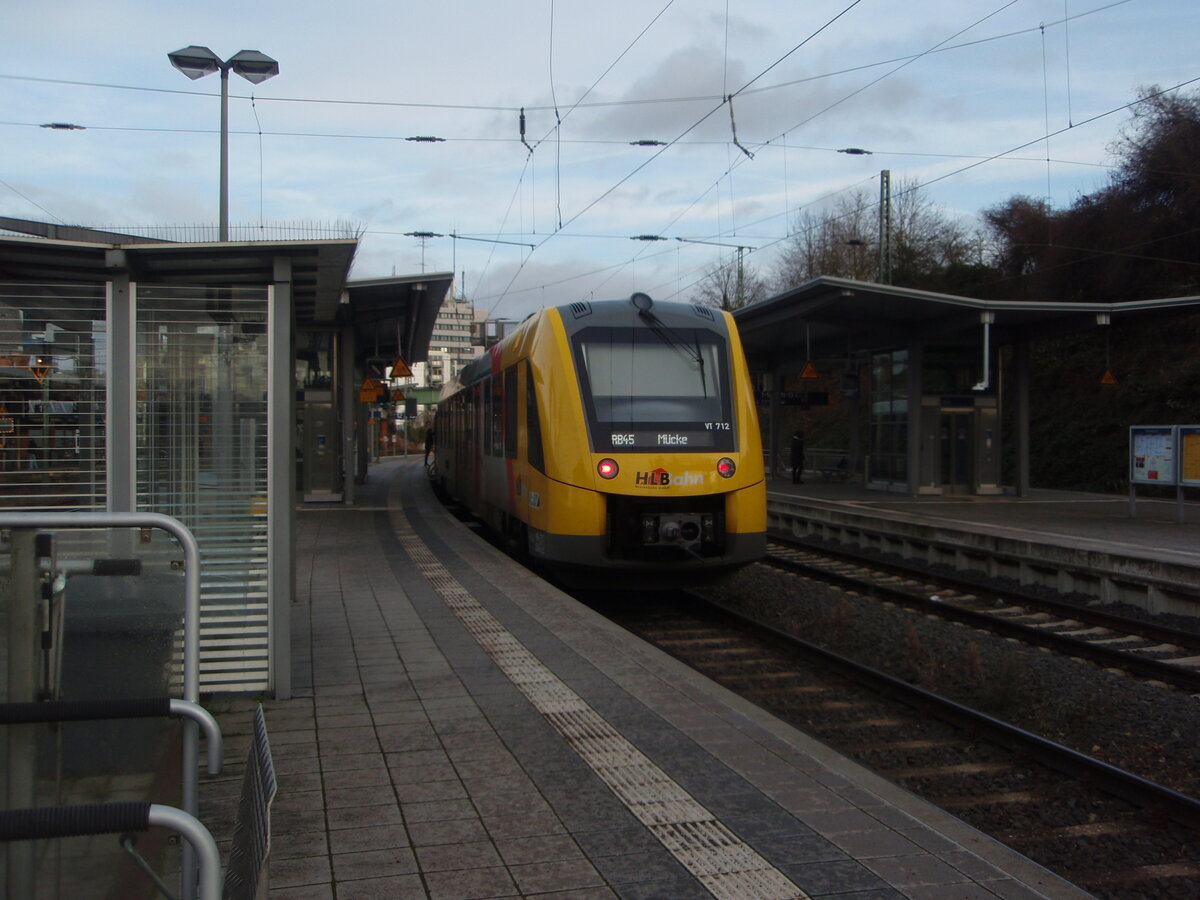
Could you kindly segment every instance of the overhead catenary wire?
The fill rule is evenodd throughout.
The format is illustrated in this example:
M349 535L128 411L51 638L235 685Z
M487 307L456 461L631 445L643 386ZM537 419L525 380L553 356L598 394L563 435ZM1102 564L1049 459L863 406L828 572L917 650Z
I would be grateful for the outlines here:
M1045 135L1037 137L1003 151L910 186L892 195L894 200L906 194L921 190L931 185L951 178L990 162L1003 158L1066 132L1072 128L1087 125L1127 110L1140 103L1200 83L1199 76L1147 94L1129 102L1109 109L1073 125L1069 125ZM753 224L759 224L774 217L768 217ZM1096 250L1097 255L1105 255L1106 251ZM788 238L781 238L771 243L778 243ZM765 244L758 249L765 249L772 244ZM869 206L877 206L877 201Z
M907 193L921 189L931 184L950 178L991 161L1002 158L1010 154L1037 144L1045 140L1047 136L1043 135L1001 152L990 156L923 182L915 184L897 193L893 199ZM1049 135L1049 138L1062 133L1072 127L1079 127L1118 113L1128 109L1140 102L1172 92L1200 82L1200 76L1140 97L1138 99L1095 115L1075 125L1061 129ZM566 279L547 284L546 286L559 286L598 272L608 272L627 263L619 263ZM760 251L787 240L787 236L765 243L759 247ZM770 216L749 225L761 223L777 216ZM511 293L521 293L539 288L533 287ZM1104 251L1096 251L1097 255L1104 255ZM826 196L825 199L841 191ZM635 258L641 258L641 254ZM716 236L726 236L722 234Z
M1046 162L1046 190L1045 197L1048 207L1052 201L1052 171L1050 159L1050 140L1049 135L1050 127L1049 83L1044 26L1041 31L1041 40L1043 87L1043 97L1044 129L1047 135L1044 146ZM1046 238L1050 239L1049 232ZM1047 225L1049 229L1049 219Z
M554 81L554 11L555 7L554 0L550 0L549 57L549 84L555 118L555 123L554 133L556 137L555 172L555 192L558 229L562 229L561 192L561 132L562 120L559 112Z
M612 70L634 45L638 43L641 39L672 5L675 0L669 0L666 4L634 38L597 78L592 84L567 112L568 116L579 104ZM555 103L556 127L555 131L561 140L561 118L558 113L556 100ZM522 109L522 141L526 147L530 147L524 140L524 113ZM527 257L518 268L513 277L514 281L524 267ZM558 231L562 231L561 209L558 209ZM486 275L487 269L490 265L491 256L489 262L481 276L481 281ZM533 154L533 148L529 148L529 160ZM553 74L551 70L551 87L553 91ZM496 305L504 298L502 294ZM551 67L553 50L551 46ZM513 281L509 281L510 288ZM551 33L553 30L553 25L551 25ZM491 308L494 312L495 306Z
M668 142L648 158L586 205L568 220L566 224L575 221L657 159L673 145L700 126L724 105L726 99L721 97L721 101L689 126L674 139ZM773 68L834 22L841 18L846 12L859 4L863 0L854 0L849 6L822 25L807 38L798 44L748 82L743 88L751 84ZM560 223L560 230L564 226Z
M964 28L920 54L908 58L888 72L882 75L848 95L829 105L822 110L784 132L784 135L790 133L790 131L809 123L818 116L836 107L846 100L858 94L899 70L932 52L946 43L978 25L1014 4L1017 0L1009 0L1009 2ZM745 163L744 158L729 166L721 177L722 179L730 175L738 163ZM752 84L755 79L753 79L747 84ZM764 142L764 147L771 142ZM794 51L795 47L788 55ZM1048 142L1049 137L1045 138ZM799 46L803 45L803 41Z
M411 143L415 140L409 136L356 133L333 133L231 129L227 132L232 136L252 136L404 142ZM216 128L175 128L124 126L111 126L87 124L74 126L76 130L142 133L189 134L218 134ZM869 152L874 156L990 160L987 154L955 153L876 147ZM846 153L845 148L815 145L787 144L774 140L758 144L759 151L771 147L830 153ZM518 143L532 150L521 138L518 131L518 138L504 137L472 138L458 137L438 138L437 143ZM561 141L565 145L625 147L634 142L623 139L568 139ZM1051 160L1056 164L1111 169L1111 164L1055 157ZM675 141L677 145L690 147L713 146L726 146L730 141L717 139ZM0 126L44 128L46 124L30 121L0 120ZM1044 163L1044 156L1012 159ZM642 146L665 146L663 141Z
M1072 96L1070 50L1070 18L1068 8L1068 0L1063 0L1064 14L1064 42L1068 119L1068 127L1072 124L1073 115L1072 104Z
M252 93L251 98L251 106L254 116L257 129L258 141L259 185L259 227L263 229L264 221L264 177L263 154L263 133L256 105Z
M1006 155L1004 154L1000 154L998 155L994 154L990 156L976 157L972 157L970 158L978 159L982 161L988 161L993 160L997 158L1001 155ZM745 90L745 93L750 93L760 89L763 90L773 89L771 85L766 87L758 88L750 88L747 90ZM926 154L931 156L942 155L953 158L968 158L963 156L958 156L951 154ZM570 232L560 230L561 236L565 238L570 236ZM788 132L785 132L783 136L784 145L786 148L786 144ZM263 133L260 126L260 128L258 133L261 141ZM1085 165L1097 165L1099 164L1093 163L1079 163ZM560 139L564 143L568 143L560 134ZM680 141L676 141L676 143L692 143L694 142ZM1073 17L1064 16L1064 20ZM1110 6L1121 5L1119 4L1110 4ZM192 93L190 92L185 92L181 91L180 93ZM371 234L372 233L379 233L372 230ZM785 204L785 207L791 205L789 204ZM253 99L253 95L251 95L252 101ZM1008 158L1012 158L1010 154ZM716 143L722 143L720 142L713 142ZM916 153L911 155L917 155ZM948 176L942 176L945 177L950 177ZM948 47L944 49L949 49ZM697 141L696 143L701 143ZM800 206L796 208L801 208ZM1047 132L1049 131L1047 128ZM530 107L532 109L534 108ZM731 111L732 114L732 108ZM753 144L750 145L753 146Z
M261 102L368 106L457 111L502 112L517 113L522 106L491 103L457 103L414 101L272 96L258 96ZM0 73L0 79L150 93L174 94L198 97L217 97L219 93L214 92L167 88L6 73ZM572 108L595 108L719 101L725 94L724 89L721 94L691 95L626 99L574 103ZM744 86L737 93L760 93L903 61L909 57L895 57L755 88ZM949 52L1029 34L1039 30L1039 25L939 48L936 52ZM1054 21L1044 23L1045 27L1053 27L1078 20L1130 3L1135 0L1116 0L1110 3ZM523 107L529 112L553 111L553 106L527 105ZM249 99L249 95L230 92L230 99ZM675 0L671 0L652 21L651 26Z
M232 128L227 133L232 136L253 136L378 141L405 143L518 143L532 151L518 128L518 137L458 137L416 138L406 135L334 132L251 130ZM219 133L216 128L188 127L115 126L98 124L72 125L72 130L121 133L214 135ZM987 154L957 153L875 146L868 153L874 156L961 159L989 159ZM566 138L561 142L566 145L623 147L628 146L665 146L666 141L631 141L623 138L609 139ZM761 150L771 146L783 149L846 154L846 148L808 144L786 143L786 134L783 141L775 139L759 142L756 149ZM689 147L724 146L731 142L721 139L675 140L676 145ZM1053 157L1053 163L1111 169L1109 163ZM0 120L0 126L31 128L47 128L46 124L33 121ZM1026 161L1044 163L1044 156L1026 158Z
M815 36L825 30L844 15L858 3L856 2L845 8L823 24L815 31L753 78L744 85L743 88L748 87L781 62L806 44ZM902 63L891 70L875 79L867 85L860 88L841 100L837 101L793 128L800 127L820 115L835 107L845 100L861 92L867 88L877 83L912 62L932 51L928 50L923 53L910 58L909 61ZM978 20L973 24L962 29L955 34L935 44L933 49L962 34L1006 8L1013 5L1018 0L1010 0L999 9ZM738 163L744 163L746 159L741 159L736 162L728 166L723 174L718 179L718 185L725 177L730 177L732 172ZM736 128L734 131L734 142L741 148L748 158L753 159L753 155L739 143L737 143L736 132ZM732 113L732 99L735 94L731 94L726 97L726 101L731 105L731 124L733 120ZM661 154L661 150L660 153L655 155L651 161ZM792 129L790 129L783 134L789 133ZM770 141L764 143L764 146L770 143ZM718 221L718 230L721 231L720 227ZM635 171L639 171L645 164ZM719 215L719 202L718 204L718 217ZM697 127L693 124L692 128ZM695 206L696 200L692 205ZM708 115L712 114L711 110Z

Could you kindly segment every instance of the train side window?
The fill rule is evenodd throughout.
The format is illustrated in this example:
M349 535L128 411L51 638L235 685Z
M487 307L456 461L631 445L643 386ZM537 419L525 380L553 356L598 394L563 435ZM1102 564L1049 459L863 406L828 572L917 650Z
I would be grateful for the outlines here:
M517 388L517 366L509 366L504 375L504 395L503 399L504 419L504 457L511 459L517 458L518 417Z
M542 436L533 373L527 361L525 365L526 399L526 415L528 448L527 452L530 465L539 472L545 473L545 463Z
M468 427L471 441L470 454L472 458L487 454L488 450L487 443L489 433L486 426L486 409L485 405L487 396L484 392L485 383L477 383L471 387L473 395L469 413Z
M489 453L494 456L501 456L503 452L503 381L499 378L494 377L491 379L490 408L491 420L490 424L491 438Z

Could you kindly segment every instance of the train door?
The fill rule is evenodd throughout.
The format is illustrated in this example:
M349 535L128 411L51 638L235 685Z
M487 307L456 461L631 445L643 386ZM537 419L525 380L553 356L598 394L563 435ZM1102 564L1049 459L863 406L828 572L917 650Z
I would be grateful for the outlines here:
M974 475L973 456L973 425L974 413L970 411L941 411L938 432L939 440L940 485L944 494L969 494L973 492Z

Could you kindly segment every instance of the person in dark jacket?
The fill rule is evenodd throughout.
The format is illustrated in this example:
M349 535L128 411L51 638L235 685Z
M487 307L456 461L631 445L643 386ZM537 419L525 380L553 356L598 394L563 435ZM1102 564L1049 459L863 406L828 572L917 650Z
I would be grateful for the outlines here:
M424 446L424 463L427 467L429 460L429 456L435 445L435 431L431 426L426 432Z
M803 475L805 460L805 438L803 429L797 429L791 437L790 446L790 459L792 474L792 483L797 484L803 483Z

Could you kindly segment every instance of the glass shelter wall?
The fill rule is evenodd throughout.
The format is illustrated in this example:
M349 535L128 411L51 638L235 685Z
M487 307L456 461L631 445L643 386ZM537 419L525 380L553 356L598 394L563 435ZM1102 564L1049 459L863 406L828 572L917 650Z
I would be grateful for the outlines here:
M110 309L111 290L102 285L50 285L0 283L0 509L7 511L83 511L125 508L174 516L196 536L201 554L201 690L256 691L270 689L268 581L270 561L268 534L269 288L214 289L133 285L131 290L134 360L116 358L117 332L130 318ZM113 555L112 540L127 540L92 529L64 534L61 552L84 558ZM133 404L135 434L116 443L133 447L133 459L105 456L116 436L108 434L107 412L121 403ZM172 541L156 533L151 544L127 548L157 570L176 554ZM121 497L115 485L123 471L133 478L132 496Z
M106 501L105 410L106 305L104 288L92 285L63 286L0 284L0 508L11 511L103 509Z
M268 361L267 288L222 290L219 300L203 289L138 286L136 296L137 508L178 517L196 536L201 556L201 690L266 690L269 682L267 492Z

